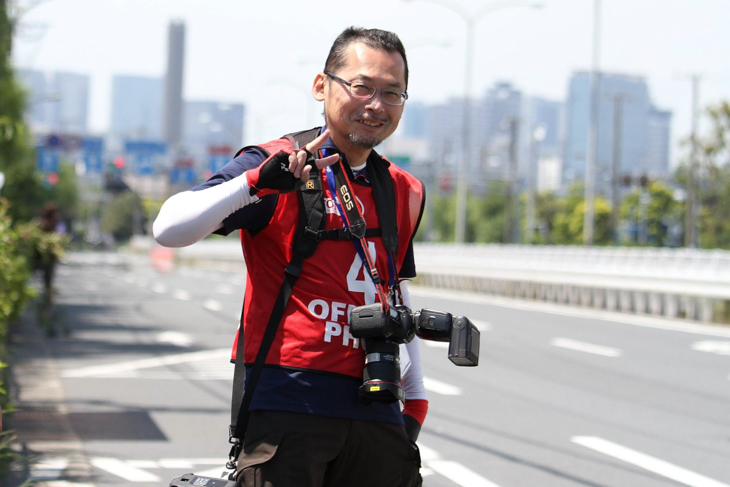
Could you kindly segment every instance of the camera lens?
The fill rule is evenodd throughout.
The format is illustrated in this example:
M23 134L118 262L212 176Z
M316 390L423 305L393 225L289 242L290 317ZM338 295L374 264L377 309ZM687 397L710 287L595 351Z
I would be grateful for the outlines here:
M401 385L401 380L399 360L399 346L395 341L379 338L381 339L367 339L365 344L366 352L366 364L363 374L364 381L359 390L360 402L366 405L375 402L391 403L403 399L403 391Z

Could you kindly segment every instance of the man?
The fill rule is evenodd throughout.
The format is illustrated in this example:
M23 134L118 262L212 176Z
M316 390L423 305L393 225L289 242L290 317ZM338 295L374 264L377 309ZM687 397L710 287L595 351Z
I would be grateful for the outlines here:
M324 71L316 75L311 92L316 100L324 102L325 127L312 134L304 150L293 150L285 139L247 148L205 184L171 197L163 206L153 228L156 240L164 246L187 246L212 233L227 234L239 228L248 271L243 321L247 378L259 348L292 254L301 212L297 189L305 182L321 179L325 204L325 230L340 232L346 227L343 206L354 200L370 232L361 248L351 240L321 239L312 255L306 258L276 331L251 402L251 415L238 464L238 481L242 486L301 487L410 487L416 485L420 461L415 441L427 410L417 339L401 348L401 362L411 361L403 376L405 403L402 413L398 403L373 402L366 405L358 402L358 390L363 381L365 349L350 333L349 316L353 307L380 301L384 283L390 304L409 304L404 280L415 276L412 243L424 204L423 184L381 157L372 149L395 131L402 115L407 94L408 71L405 51L396 34L375 29L347 28L332 45ZM397 229L397 246L384 244L385 215L393 215ZM335 197L334 181L345 173L355 198ZM384 181L392 185L390 202L380 197ZM371 272L376 270L381 284L377 286Z

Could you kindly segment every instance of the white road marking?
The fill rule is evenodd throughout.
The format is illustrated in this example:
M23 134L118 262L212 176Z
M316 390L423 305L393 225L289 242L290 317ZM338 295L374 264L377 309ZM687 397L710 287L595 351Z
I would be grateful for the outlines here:
M44 487L97 487L93 484L89 483L85 483L71 482L63 480L58 480L54 481L48 481L44 483Z
M185 301L189 301L191 298L190 293L184 290L177 290L173 292L173 297L179 300Z
M42 460L30 467L30 473L33 480L52 480L56 479L61 475L68 465L69 461L67 458L61 457L44 457Z
M225 469L226 460L221 458L186 458L151 460L124 460L94 456L91 460L92 465L107 472L131 482L156 482L161 481L159 477L145 470L146 469L198 470L194 467L201 465L217 465L217 467L202 471L197 471L196 475L221 478L221 474ZM78 487L83 484L69 484Z
M193 341L192 337L188 334L172 331L160 333L157 337L157 341L163 343L171 343L171 344L183 347L190 347Z
M230 356L230 350L226 348L222 349L206 350L188 353L123 362L68 370L61 372L61 376L65 378L74 378L104 376L150 368L210 360L228 360Z
M730 355L730 341L700 341L692 344L691 348L694 350L718 354L719 355Z
M91 464L102 470L131 482L157 482L161 481L160 477L141 469L135 467L121 460L112 458L95 457L91 459Z
M462 395L462 389L458 387L428 377L424 377L423 380L425 389L438 394L445 395Z
M449 342L440 342L429 340L423 340L420 342L424 344L427 346L434 348L448 348L449 346Z
M123 282L124 281L130 284L134 284L135 282L135 277L131 276L127 276L123 278Z
M692 487L730 487L729 485L712 479L683 468L612 442L598 437L576 436L571 439L573 442L642 468L662 476Z
M618 349L601 346L573 340L565 338L553 338L550 343L556 347L562 348L594 354L609 357L618 357L622 355L622 351Z
M209 300L204 301L203 306L205 308L212 311L220 311L222 308L222 304L218 301L211 299L207 299Z
M229 285L221 284L216 287L216 291L215 292L219 294L232 294L234 293L234 289L233 287Z
M162 293L160 294L166 293L167 289L167 287L162 283L155 283L152 288L152 291L158 293Z
M223 478L227 479L227 478L230 471L226 470L223 462L219 467L215 467L210 469L194 473L197 475L206 477Z
M419 442L418 444L424 469L432 470L446 477L453 482L463 487L499 487L498 485L490 481L464 466L454 461L442 460L437 452Z

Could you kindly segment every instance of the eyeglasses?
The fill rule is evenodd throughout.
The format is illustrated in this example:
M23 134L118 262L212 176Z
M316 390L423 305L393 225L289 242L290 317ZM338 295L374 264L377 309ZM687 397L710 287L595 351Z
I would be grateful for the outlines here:
M381 94L381 100L386 104L396 106L402 106L408 98L407 92L399 92L379 89L360 83L349 82L339 77L328 71L323 72L331 78L340 82L346 86L354 97L363 100L367 100L372 98L379 90Z

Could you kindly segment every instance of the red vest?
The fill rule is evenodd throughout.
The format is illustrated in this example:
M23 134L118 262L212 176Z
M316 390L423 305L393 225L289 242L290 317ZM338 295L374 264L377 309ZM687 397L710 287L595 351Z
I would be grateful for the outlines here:
M351 337L349 323L350 309L377 301L374 284L366 272L352 241L321 240L312 256L306 259L285 310L265 363L295 368L337 373L361 378L364 365L364 350L358 339ZM292 257L292 244L299 217L299 203L296 191L280 195L269 225L253 236L246 230L241 230L241 240L247 268L244 314L245 362L250 365L254 361L284 275L284 268ZM424 197L422 182L393 164L385 161L392 178L396 200L396 214L399 244L395 268L400 269L418 224ZM380 227L371 187L353 184L352 188L368 229ZM380 237L366 239L383 282L389 283L387 252ZM326 209L326 229L343 228L343 223L327 186L326 173L323 169L321 173ZM280 140L261 146L271 153L290 148L287 140Z

